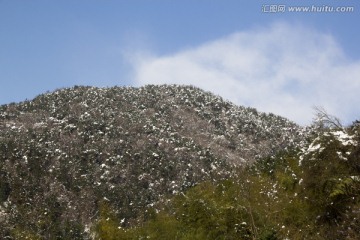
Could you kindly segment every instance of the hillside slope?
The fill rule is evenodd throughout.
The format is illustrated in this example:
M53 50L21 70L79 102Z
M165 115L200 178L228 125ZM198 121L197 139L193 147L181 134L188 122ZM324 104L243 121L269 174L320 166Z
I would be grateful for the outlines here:
M93 225L99 217L99 210L105 205L113 209L123 226L132 226L145 219L144 210L174 194L181 192L203 181L219 181L233 176L236 168L302 143L305 139L305 130L284 118L270 114L259 113L254 109L237 106L209 93L193 87L183 86L154 86L151 85L139 88L114 87L110 88L78 87L64 89L41 95L32 100L16 104L2 105L0 111L0 236L11 236L22 239L26 236L39 236L44 239L54 239L56 235L62 239L79 239L88 238Z

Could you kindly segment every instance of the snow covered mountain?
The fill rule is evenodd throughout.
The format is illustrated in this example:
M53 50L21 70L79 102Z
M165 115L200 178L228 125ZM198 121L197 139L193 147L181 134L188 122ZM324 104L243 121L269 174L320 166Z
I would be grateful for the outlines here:
M204 181L217 182L238 175L238 169L285 150L301 146L306 154L318 149L316 142L306 145L309 134L307 130L284 118L271 114L260 113L255 109L237 106L219 97L191 86L148 85L140 88L123 87L101 88L76 86L41 95L32 100L0 106L0 236L7 236L11 239L24 239L24 236L45 239L87 239L92 236L93 228L100 216L99 211L105 206L110 207L120 219L119 227L134 227L145 219L145 210ZM349 144L350 139L338 135Z

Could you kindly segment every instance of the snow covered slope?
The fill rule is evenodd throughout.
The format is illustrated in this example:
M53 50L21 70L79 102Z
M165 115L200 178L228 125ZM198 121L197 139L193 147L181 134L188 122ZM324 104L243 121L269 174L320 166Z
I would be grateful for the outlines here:
M287 119L271 114L260 113L255 109L237 106L219 97L191 86L156 86L150 85L139 88L117 87L108 88L76 87L58 90L54 92L41 95L32 100L0 107L0 144L1 210L0 223L5 226L34 224L40 228L39 223L49 221L49 214L59 214L50 218L59 226L79 224L87 229L97 217L100 202L107 201L124 217L123 225L130 225L139 219L145 206L149 206L162 199L163 196L175 194L206 180L216 181L231 176L235 167L251 163L259 159L304 142L305 130Z

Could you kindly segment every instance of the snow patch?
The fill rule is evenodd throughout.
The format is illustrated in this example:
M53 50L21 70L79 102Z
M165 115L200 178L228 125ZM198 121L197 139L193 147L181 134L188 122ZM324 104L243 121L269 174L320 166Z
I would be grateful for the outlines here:
M355 146L357 145L357 143L354 139L353 141L353 137L346 133L347 132L341 131L334 131L336 132L331 132L332 135L344 146L352 145Z

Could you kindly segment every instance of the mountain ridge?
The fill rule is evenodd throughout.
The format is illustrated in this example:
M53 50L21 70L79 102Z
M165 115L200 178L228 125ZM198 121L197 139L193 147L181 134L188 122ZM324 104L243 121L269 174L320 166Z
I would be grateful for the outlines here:
M81 117L85 118L84 114L90 114L85 110L89 108L105 107L115 101L121 105L112 110L120 110L126 114L130 111L134 114L138 115L155 114L152 118L161 118L164 112L169 111L177 112L180 117L185 116L184 111L189 111L191 107L193 111L203 121L202 125L209 125L213 133L220 135L221 131L227 130L227 134L235 128L238 134L254 133L257 130L258 138L264 138L267 133L273 131L285 140L291 140L291 137L281 136L280 130L298 132L298 136L304 132L301 127L290 121L282 117L271 114L260 113L256 109L237 106L219 97L191 86L163 85L158 86L148 85L142 88L125 87L105 88L83 87L78 87L63 89L49 93L40 95L31 101L26 101L18 104L18 111L17 116L22 115L23 111L28 112L29 110L41 115L41 111L47 111L54 119L64 119L63 112L70 110L70 115L65 119L70 122L76 118L76 114L82 113ZM17 113L10 113L5 110L0 115L3 119ZM191 135L195 133L189 124L187 127ZM54 98L46 105L46 98L51 96ZM142 94L145 98L137 102L133 97L140 99ZM116 112L113 112L106 118L115 117ZM261 122L264 118L269 118L268 122ZM79 102L82 97L88 98L82 102ZM68 98L69 101L63 101L61 97ZM114 99L109 98L110 94L114 94ZM197 96L190 98L192 92L195 96L199 92ZM100 98L106 102L101 104ZM99 111L93 114L101 114L101 111ZM97 106L99 99L101 106ZM136 108L139 111L131 111ZM175 95L178 89L178 96ZM254 131L253 127L259 128L255 130ZM115 91L120 91L117 95ZM256 137L252 140L257 141ZM3 107L12 105L3 105ZM27 118L26 115L21 118ZM221 118L227 118L222 121ZM272 120L272 124L268 123Z

